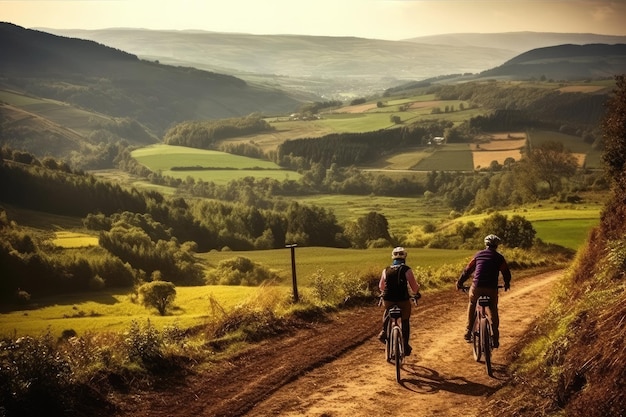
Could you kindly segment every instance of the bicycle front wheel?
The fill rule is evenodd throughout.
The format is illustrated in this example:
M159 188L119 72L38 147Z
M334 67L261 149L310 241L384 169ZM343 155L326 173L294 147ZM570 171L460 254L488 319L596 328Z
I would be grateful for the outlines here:
M403 343L400 329L398 327L394 327L393 332L392 338L393 342L393 348L395 365L396 377L397 382L401 382L401 370L403 355L403 348L402 343Z
M481 334L482 346L484 353L486 366L488 375L492 376L491 350L491 335L488 320L484 318L481 322L481 327L480 332Z

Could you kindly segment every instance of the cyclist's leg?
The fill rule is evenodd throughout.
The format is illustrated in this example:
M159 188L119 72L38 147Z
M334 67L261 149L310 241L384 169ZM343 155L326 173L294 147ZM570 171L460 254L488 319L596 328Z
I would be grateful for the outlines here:
M474 326L475 316L475 312L477 300L476 290L474 286L472 285L469 290L468 298L469 302L468 303L466 325L465 333L464 337L466 341L471 341L471 336L472 330Z
M412 310L411 304L409 300L401 301L396 303L400 308L402 312L401 321L402 335L404 343L405 356L408 356L411 352L412 349L409 343L410 331L410 324L411 308Z
M378 336L379 340L383 343L386 343L388 327L390 319L389 314L389 308L395 304L397 303L390 301L383 300L385 301L383 301L385 310L384 309L382 324L382 329Z

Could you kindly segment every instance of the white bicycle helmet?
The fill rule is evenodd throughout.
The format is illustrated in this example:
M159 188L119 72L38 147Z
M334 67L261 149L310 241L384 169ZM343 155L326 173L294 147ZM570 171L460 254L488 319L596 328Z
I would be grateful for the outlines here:
M497 236L494 234L489 234L484 238L484 242L485 246L495 248L497 248L500 243L501 243L501 239Z
M406 259L407 255L407 251L402 247L397 247L393 249L392 254L392 259Z

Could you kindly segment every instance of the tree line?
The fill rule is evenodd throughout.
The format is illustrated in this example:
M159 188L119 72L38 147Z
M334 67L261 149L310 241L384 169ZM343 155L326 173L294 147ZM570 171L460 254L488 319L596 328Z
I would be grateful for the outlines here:
M287 140L278 146L276 154L272 159L281 166L297 169L309 167L314 163L318 163L328 169L333 163L343 167L365 164L380 159L381 155L392 153L404 147L412 147L424 145L426 139L438 136L442 136L445 129L452 127L452 122L438 121L432 122L362 133L351 133L331 134L318 138L304 138Z
M273 127L257 113L245 117L221 119L213 121L188 121L180 123L169 129L164 136L163 142L170 145L175 145L203 149L213 149L217 141L233 137L243 136L251 134L272 131Z

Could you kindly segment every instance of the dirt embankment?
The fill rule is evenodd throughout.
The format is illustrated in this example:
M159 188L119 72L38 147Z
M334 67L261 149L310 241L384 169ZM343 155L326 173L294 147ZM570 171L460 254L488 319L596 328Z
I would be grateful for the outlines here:
M198 373L168 386L158 387L146 392L133 392L123 398L118 416L271 416L307 416L346 417L393 414L416 415L474 416L490 395L508 381L509 350L548 303L552 286L561 271L543 274L517 282L513 281L512 291L501 294L501 348L494 352L494 377L487 376L484 364L473 361L470 346L462 340L467 300L467 295L452 291L430 295L426 292L411 320L413 353L404 364L402 385L396 382L394 368L384 360L384 347L375 337L380 327L381 309L374 306L360 308L341 313L333 321L312 325L292 336L265 342L208 372Z

